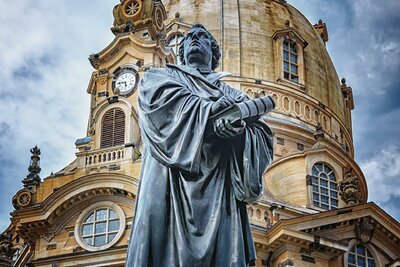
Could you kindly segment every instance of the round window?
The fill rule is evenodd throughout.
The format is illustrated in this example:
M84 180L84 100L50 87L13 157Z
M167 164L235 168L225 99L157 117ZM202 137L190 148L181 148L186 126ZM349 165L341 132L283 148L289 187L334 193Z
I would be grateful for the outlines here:
M110 202L100 202L91 206L81 213L76 223L75 230L75 236L78 243L81 247L89 251L96 251L106 249L110 247L118 241L122 235L125 228L125 216L123 211L117 204Z
M140 0L129 0L122 6L125 16L130 18L135 17L138 15L141 10L142 6L142 1Z

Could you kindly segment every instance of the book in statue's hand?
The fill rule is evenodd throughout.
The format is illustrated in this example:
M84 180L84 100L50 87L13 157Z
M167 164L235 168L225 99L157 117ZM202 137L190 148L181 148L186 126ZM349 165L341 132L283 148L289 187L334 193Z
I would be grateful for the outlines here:
M210 134L214 132L214 125L217 120L221 118L229 121L233 127L240 127L242 119L245 123L249 125L254 122L258 120L261 116L270 112L275 108L275 102L271 96L267 96L249 100L234 104L215 114L211 116L208 121L207 126L206 133Z

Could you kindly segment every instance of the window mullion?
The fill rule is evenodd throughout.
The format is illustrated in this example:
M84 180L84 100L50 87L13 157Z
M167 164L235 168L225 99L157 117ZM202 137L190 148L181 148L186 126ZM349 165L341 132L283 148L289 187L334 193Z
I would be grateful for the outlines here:
M321 203L322 205L321 190L321 179L319 174L318 176L318 186L319 204L320 208L322 206Z
M106 242L110 241L108 240L109 232L109 224L110 218L109 220L110 209L107 209L107 213L106 228Z
M95 236L95 232L96 216L96 211L98 210L94 210L93 215L93 219L92 234L92 240L91 245L94 245L95 239L94 241Z

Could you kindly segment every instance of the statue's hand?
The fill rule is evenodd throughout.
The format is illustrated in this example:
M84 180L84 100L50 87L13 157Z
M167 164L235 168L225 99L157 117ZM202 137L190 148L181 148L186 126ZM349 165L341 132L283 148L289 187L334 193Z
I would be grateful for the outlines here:
M235 99L231 96L229 95L225 95L223 96L212 104L211 109L211 115L215 114L224 109L236 103Z
M242 120L240 126L236 127L232 126L228 119L220 118L215 122L214 127L214 131L218 137L225 139L229 139L233 137L237 136L243 133L246 126L246 123Z

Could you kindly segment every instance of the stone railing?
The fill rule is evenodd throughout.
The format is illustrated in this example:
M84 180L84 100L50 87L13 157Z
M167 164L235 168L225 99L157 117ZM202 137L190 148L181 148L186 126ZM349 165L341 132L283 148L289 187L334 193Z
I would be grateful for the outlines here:
M251 86L244 84L242 90L252 97L261 97L267 95L271 95L275 101L276 106L274 111L278 113L284 114L315 127L319 124L324 132L330 136L334 140L347 152L354 156L351 134L346 128L344 123L327 107L326 107L316 99L312 99L308 96L300 94L295 94L279 90L272 87L259 86L257 87L253 85Z
M257 204L247 205L249 219L250 219L251 224L259 226L265 228L269 228L273 225L273 220L272 215L268 207L262 206Z
M87 152L85 156L85 166L95 166L101 164L106 164L118 162L124 160L126 156L126 148L124 147L112 147L108 148L97 150Z

